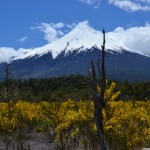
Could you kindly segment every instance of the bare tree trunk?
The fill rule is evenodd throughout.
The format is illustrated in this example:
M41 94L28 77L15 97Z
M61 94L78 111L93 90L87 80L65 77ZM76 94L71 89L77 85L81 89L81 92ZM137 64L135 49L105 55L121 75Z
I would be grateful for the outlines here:
M100 146L100 150L107 150L109 149L105 139L104 129L103 122L103 117L102 110L104 107L105 102L104 100L104 96L106 84L105 69L105 32L103 29L103 39L102 52L102 56L101 69L100 71L100 66L98 62L98 72L100 76L100 80L99 82L101 89L100 95L97 90L97 88L98 82L96 76L96 72L95 67L93 61L92 64L92 73L91 77L92 83L92 95L94 103L94 119L97 129L97 133L99 141Z

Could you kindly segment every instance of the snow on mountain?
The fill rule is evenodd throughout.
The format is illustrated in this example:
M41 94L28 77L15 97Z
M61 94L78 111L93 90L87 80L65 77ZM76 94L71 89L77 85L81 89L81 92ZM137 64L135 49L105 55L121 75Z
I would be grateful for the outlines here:
M19 54L18 56L13 58L13 60L29 58L34 56L36 55L41 56L47 53L51 52L54 59L56 58L58 54L59 54L63 51L65 51L65 54L74 50L85 51L92 48L92 47L96 47L100 49L101 49L101 45L103 41L103 36L102 32L96 30L89 26L87 21L79 23L71 32L70 32L61 38L55 41L44 46L39 48L29 49L21 49L18 51L22 52L20 56ZM126 50L131 52L138 53L143 55L145 55L139 52L136 52L128 48L123 45L120 45L119 46L118 41L114 41L114 40L109 38L108 35L110 34L106 34L106 50L110 50L120 52L120 54L122 50Z
M33 49L19 49L18 51L12 59L13 75L14 77L29 78L40 78L55 77L59 76L80 73L78 74L87 75L88 73L88 67L91 63L91 60L97 60L98 55L102 53L98 50L100 49L103 42L103 35L101 31L97 31L89 26L87 22L82 22L76 26L73 30L64 36L57 40L42 47L37 48ZM116 36L112 31L112 33L108 32L106 35L106 49L108 52L106 56L107 57L106 62L106 69L108 78L115 80L119 80L123 81L126 80L135 81L133 80L150 81L150 57L149 57L145 57L143 49L140 51L141 47L137 50L136 48L130 49L128 48L120 34ZM138 40L138 44L142 44L139 42L142 40ZM128 40L129 42L132 38L130 37ZM128 37L127 35L122 37ZM0 66L2 69L3 65ZM136 37L134 35L133 39ZM148 48L146 46L145 50ZM13 60L18 60L14 62ZM63 56L66 55L66 57Z

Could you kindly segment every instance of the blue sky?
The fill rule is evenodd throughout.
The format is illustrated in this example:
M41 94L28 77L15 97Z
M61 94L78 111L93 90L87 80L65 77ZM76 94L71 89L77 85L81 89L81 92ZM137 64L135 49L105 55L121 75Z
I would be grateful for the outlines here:
M1 0L0 3L0 47L8 47L12 48L16 50L20 48L32 48L42 46L48 43L53 41L71 30L74 26L80 22L87 20L92 27L98 30L102 30L104 27L108 32L112 32L119 27L123 27L125 30L134 27L141 27L149 26L150 20L150 0ZM55 32L57 29L57 33Z

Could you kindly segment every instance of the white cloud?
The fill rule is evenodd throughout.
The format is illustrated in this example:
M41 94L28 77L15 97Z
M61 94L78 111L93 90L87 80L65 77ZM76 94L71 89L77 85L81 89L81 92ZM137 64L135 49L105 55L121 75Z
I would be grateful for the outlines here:
M23 43L29 38L27 37L22 37L24 38L20 38L18 41L18 42Z
M49 43L50 43L56 40L62 36L67 32L68 32L68 28L69 30L73 28L74 28L76 24L75 23L69 24L65 24L61 22L57 23L46 23L44 22L39 25L35 27L30 27L31 30L37 30L37 29L44 33L44 39Z
M9 62L7 63L11 62L12 58L15 57L23 55L28 52L32 50L33 49L22 49L24 48L16 49L8 47L0 47L0 63L5 62Z
M44 37L45 40L49 42L49 43L54 41L58 39L59 32L58 34L57 30L53 27L53 25L47 23L43 23L37 28L41 30L40 31L44 32L45 36Z
M146 22L145 25L146 27L150 27L150 23L148 22Z
M61 23L51 24L55 29L59 29L63 27L64 27L64 23L60 22Z
M111 4L112 4L120 8L121 9L125 10L129 12L142 11L150 11L150 0L108 0L110 5Z
M4 47L0 47L0 63L3 62L9 62L9 61L12 56L16 56L18 53L17 51L14 50L16 49Z
M76 27L77 24L75 23L71 23L73 24L69 24L68 23L67 28L72 29L75 27Z
M65 26L64 23L60 22L61 23L55 23L57 24L51 23L41 23L40 27L39 25L38 28L39 30L40 28L40 31L44 32L45 36L44 34L44 39L49 43L54 41L58 39L60 36L64 35L63 31L60 30Z
M116 28L113 32L109 32L107 33L107 37L115 41L119 44L130 49L135 52L140 52L148 55L149 54L150 56L150 24L149 26L147 22L146 25L142 27L133 27L126 29L125 29L121 27Z
M111 39L117 43L115 44L120 44L117 46L122 46L128 48L134 52L138 52L146 54L150 56L150 23L148 22L146 22L144 26L138 27L130 27L126 29L125 29L122 27L117 27L114 31L106 33L106 44L107 42L107 38ZM17 56L21 54L23 55L25 53L31 51L31 49L22 49L16 50L12 48L2 47L0 47L0 63L5 61L9 62L10 58L14 56ZM54 33L57 32L55 37L55 39L57 35L61 35L61 36L65 33L60 30L61 29L61 25L57 25L57 31L56 29L52 27L52 29L48 26L52 26L50 25L45 23L42 25L46 28L43 29L46 32L52 32L53 28L54 29ZM71 24L73 25L64 25L64 27L68 28L68 29L73 27L76 24ZM41 28L39 29L41 30Z
M65 34L60 30L57 31L60 36L63 36Z
M101 1L102 0L77 0L84 3L88 5L95 5L96 8L100 6L99 5Z

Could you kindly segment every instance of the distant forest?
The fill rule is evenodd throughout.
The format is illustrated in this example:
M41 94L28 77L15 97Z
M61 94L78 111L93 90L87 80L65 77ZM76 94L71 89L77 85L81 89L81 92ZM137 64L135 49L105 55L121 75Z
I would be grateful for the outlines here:
M77 101L82 100L89 100L91 96L91 82L90 78L79 75L71 75L69 76L57 77L53 78L37 79L33 78L26 80L16 79L18 80L10 80L9 78L9 81L6 86L6 83L1 81L0 86L0 100L5 101L6 97L5 91L6 89L5 87L7 86L9 91L9 95L10 99L15 100L22 100L34 102L39 102L43 100L46 101L65 101L69 99L72 99ZM115 81L116 83L116 91L119 90L121 91L121 95L118 100L127 100L125 101L132 100L143 100L145 101L150 99L150 82L126 82L128 81L123 82ZM108 81L108 87L112 81Z

